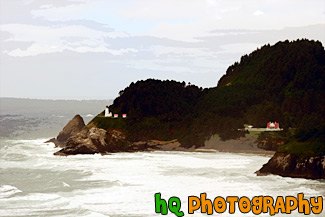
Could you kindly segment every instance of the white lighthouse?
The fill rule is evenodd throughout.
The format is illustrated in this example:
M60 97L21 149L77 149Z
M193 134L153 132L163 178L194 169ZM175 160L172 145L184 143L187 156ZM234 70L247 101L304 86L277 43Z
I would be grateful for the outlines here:
M109 109L108 105L106 105L105 112L104 116L107 117L112 117L112 113L108 111L110 110Z

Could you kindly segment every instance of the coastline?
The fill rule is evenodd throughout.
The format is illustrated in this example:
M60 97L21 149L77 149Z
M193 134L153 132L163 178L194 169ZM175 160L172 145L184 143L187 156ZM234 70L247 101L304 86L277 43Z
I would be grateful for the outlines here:
M180 143L176 142L169 143L165 144L164 145L162 141L155 140L151 140L153 141L162 143L161 144L159 148L160 149L152 149L133 151L134 152L156 152L154 151L163 152L190 152L213 153L226 153L247 154L249 155L254 154L261 155L270 157L270 158L277 152L261 149L256 146L252 146L255 144L252 141L248 144L252 145L251 149L243 148L244 147L242 141L237 140L225 141L219 141L219 143L215 143L211 148L211 144L196 148L193 147L189 148L185 148L180 146ZM49 145L50 143L54 144L54 148L58 148L51 138L45 139L43 138L45 144ZM231 148L225 149L221 148L220 144L228 144L228 142L232 144ZM130 151L121 150L120 152L112 152L115 153L130 153ZM238 149L234 149L233 147L238 147Z
M205 141L203 146L186 148L176 139L168 141L153 140L130 142L123 131L114 129L105 130L89 124L86 127L80 115L76 115L62 130L56 138L51 139L45 142L54 143L56 147L63 148L53 154L63 156L85 154L94 154L98 153L102 155L108 155L112 153L123 153L165 151L170 151L212 153L229 153L249 155L255 155L266 156L270 158L266 164L262 165L261 169L254 172L258 175L264 175L273 174L282 176L299 177L299 178L314 179L324 178L325 170L324 171L325 159L321 158L314 158L308 159L302 162L295 156L288 154L279 154L278 152L261 149L256 142L259 134L255 133L250 133L236 139L223 140L216 134Z

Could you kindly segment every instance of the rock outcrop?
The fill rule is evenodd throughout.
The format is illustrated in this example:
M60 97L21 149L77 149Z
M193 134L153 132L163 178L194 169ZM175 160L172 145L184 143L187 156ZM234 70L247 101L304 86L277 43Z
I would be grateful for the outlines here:
M58 138L53 138L45 142L47 143L51 142L55 144L56 147L65 147L67 144L69 138L75 135L81 131L85 126L85 124L83 118L82 118L79 114L75 115L73 119L69 121L67 125L62 129L57 137Z
M92 154L99 153L104 154L112 152L123 151L127 148L127 141L125 140L125 136L122 132L115 130L109 132L103 129L95 128L97 127L93 127L89 129L89 130L85 129L73 136L68 139L67 144L64 148L54 154L57 155L65 155L88 154Z
M303 178L312 179L325 179L325 156L310 157L305 159L301 159L297 156L290 154L276 152L272 158L265 164L263 166L260 170L255 173L258 175L265 175L272 174L279 175L285 177Z
M94 153L107 154L117 152L128 152L149 151L162 150L166 151L177 150L185 150L185 148L179 146L181 144L176 141L170 142L163 142L155 140L149 141L140 141L132 143L126 140L126 137L124 133L118 130L114 129L108 131L95 127L93 127L88 130L84 128L83 130L75 135L70 137L67 142L66 146L62 149L53 155L61 155L63 156L81 154L96 154Z
M96 153L105 154L117 152L132 152L143 151L166 150L184 150L184 148L180 147L180 143L174 140L168 142L164 142L156 140L148 141L141 141L132 143L128 141L125 134L122 130L110 128L109 130L102 129L91 123L85 126L83 119L80 115L76 115L62 130L57 137L49 140L45 143L53 142L56 147L60 147L63 149L53 154L58 155L64 155L62 156L81 154L94 154Z
M81 131L85 126L85 124L83 118L79 115L78 114L74 116L74 118L70 121L68 123L62 130L57 137L58 142L59 142L62 144L66 143L67 141L70 137L75 135Z

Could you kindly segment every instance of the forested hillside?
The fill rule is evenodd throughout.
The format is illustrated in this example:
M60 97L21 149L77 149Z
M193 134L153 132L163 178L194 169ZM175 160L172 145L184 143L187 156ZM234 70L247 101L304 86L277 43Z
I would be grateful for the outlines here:
M290 138L287 145L281 147L281 151L288 151L312 155L317 152L325 153L325 119L325 90L324 86L325 76L325 53L324 48L320 42L305 40L299 40L291 42L287 41L283 42L279 42L273 46L266 45L248 55L242 57L239 63L236 63L229 67L226 74L220 80L217 87L214 91L219 92L223 89L227 89L227 92L238 92L239 87L246 93L245 96L241 96L241 108L245 113L241 116L243 122L262 127L269 121L278 121L285 130L292 128L294 136ZM313 151L309 151L312 147Z
M311 153L318 152L324 152L325 94L324 86L325 76L325 53L324 48L320 42L305 40L292 41L279 42L272 46L266 45L249 54L242 57L240 61L230 66L215 88L204 89L174 81L162 81L150 79L133 83L123 90L110 108L115 113L127 113L129 118L114 126L118 126L125 131L130 141L136 141L150 139L159 139L164 140L177 139L186 147L202 145L204 141L217 132L223 140L245 135L243 131L237 131L246 123L258 127L265 127L268 121L277 121L286 130L290 128L293 136L288 135L288 144L304 143L304 148L310 148L310 144L316 144ZM93 121L103 128L111 127L97 117ZM282 151L292 151L291 145L282 146Z
M324 103L325 55L324 48L320 42L304 40L299 40L292 42L280 42L272 46L266 45L248 55L243 56L238 64L236 63L229 67L225 75L220 80L218 84L218 88L229 86L229 91L235 86L244 89L249 89L254 92L253 98L247 96L247 98L251 98L248 105L245 120L253 125L264 126L267 120L277 120L285 127L301 127L307 123L301 124L302 120L312 115L320 121L319 117L324 117Z

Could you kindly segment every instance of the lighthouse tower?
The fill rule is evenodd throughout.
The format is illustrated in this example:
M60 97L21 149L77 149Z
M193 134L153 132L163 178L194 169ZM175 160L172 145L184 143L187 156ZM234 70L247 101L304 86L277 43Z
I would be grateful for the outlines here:
M104 113L105 117L112 117L112 113L110 111L109 113L109 108L107 104L105 110L105 115Z

